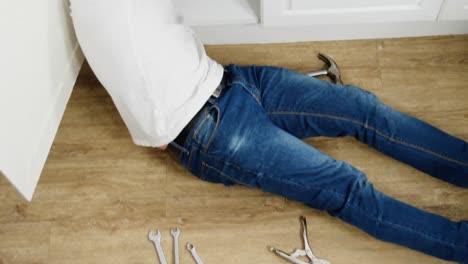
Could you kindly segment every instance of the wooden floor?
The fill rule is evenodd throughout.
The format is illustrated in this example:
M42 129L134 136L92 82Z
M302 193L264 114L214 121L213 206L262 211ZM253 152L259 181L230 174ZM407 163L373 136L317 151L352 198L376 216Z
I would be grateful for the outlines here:
M337 264L388 263L447 263L402 247L379 241L359 230L326 214L274 195L242 187L229 187L203 182L190 175L165 152L133 145L128 132L110 98L85 64L71 97L32 202L27 204L8 182L0 176L0 264L62 263L158 263L152 244L146 239L148 228L163 230L163 245L168 261L172 263L172 239L168 229L180 224L182 231L180 245L182 263L194 263L189 254L183 247L188 241L193 242L205 263L287 263L268 251L267 246L272 245L287 251L302 247L299 216L307 216L311 242L316 254ZM468 140L468 34L467 36L260 45L208 46L207 50L210 56L222 63L279 65L303 72L314 71L323 65L315 57L318 51L331 55L341 66L345 83L358 85L377 94L385 103L426 121L464 140ZM317 138L306 141L335 158L347 161L366 173L377 188L390 195L418 207L454 220L468 219L468 191L438 180L385 156L350 138L335 139Z

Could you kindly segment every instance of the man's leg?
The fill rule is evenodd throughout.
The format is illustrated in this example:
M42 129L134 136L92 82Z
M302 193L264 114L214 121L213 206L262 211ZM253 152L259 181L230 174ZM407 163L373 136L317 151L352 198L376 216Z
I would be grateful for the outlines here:
M256 81L260 87L262 104L275 125L300 138L319 136L335 137L342 136L352 136L364 143L392 157L408 164L431 175L462 187L468 187L468 146L467 142L452 136L422 121L403 113L399 112L384 104L374 95L357 87L337 85L286 69L273 67L253 67Z
M461 262L468 262L468 224L464 222L456 222L421 210L391 198L376 190L363 173L345 162L336 160L324 154L287 132L273 124L261 103L257 87L240 76L236 75L225 95L220 98L214 107L195 130L187 147L191 152L183 159L192 173L204 180L228 185L239 184L251 187L260 188L265 191L281 195L292 200L302 202L314 208L328 212L380 239L402 245L441 258Z
M331 215L339 218L363 230L376 238L401 245L447 260L468 263L468 225L466 221L455 222L437 215L424 211L394 199L380 192L369 182L363 172L342 161L337 161L323 154L299 139L295 140L291 134L285 133L276 133L277 139L270 147L266 160L267 164L258 181L262 190L284 196L290 199L302 202L314 208L327 211Z

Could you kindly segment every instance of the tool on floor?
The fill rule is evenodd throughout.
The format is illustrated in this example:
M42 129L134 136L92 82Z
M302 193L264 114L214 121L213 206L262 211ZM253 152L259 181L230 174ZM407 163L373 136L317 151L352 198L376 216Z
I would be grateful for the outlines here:
M337 63L330 57L324 54L320 53L319 52L318 57L318 58L326 63L327 67L325 69L307 74L307 75L312 77L324 75L327 75L332 81L333 82L337 84L343 84L341 77L340 69Z
M202 260L201 259L198 254L194 245L190 243L187 243L187 250L189 250L193 257L196 263L197 264L203 264Z
M161 246L161 236L162 236L158 228L156 235L152 230L149 230L148 235L148 239L152 241L154 245L156 250L161 264L167 264L162 247Z
M170 230L172 237L173 235L174 243L174 262L175 264L179 264L179 237L180 231L179 227L176 227L176 229L172 229Z
M272 247L270 247L270 251L271 251L288 260L292 263L301 264L330 264L330 262L326 260L322 259L318 259L313 253L309 244L309 242L307 232L307 224L306 219L303 215L300 218L302 225L303 231L303 235L304 249L296 249L293 253L289 254L286 253L282 251ZM302 256L307 256L310 262L306 262L298 258Z

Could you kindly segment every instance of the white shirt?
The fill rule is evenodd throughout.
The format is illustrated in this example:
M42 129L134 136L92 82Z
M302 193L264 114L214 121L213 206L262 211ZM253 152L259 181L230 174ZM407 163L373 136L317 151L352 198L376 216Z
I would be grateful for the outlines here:
M79 43L91 68L112 98L130 133L135 144L146 146L158 147L168 144L176 137L202 107L220 83L224 71L222 66L208 57L202 44L190 28L177 22L177 16L171 0L71 0L71 14Z

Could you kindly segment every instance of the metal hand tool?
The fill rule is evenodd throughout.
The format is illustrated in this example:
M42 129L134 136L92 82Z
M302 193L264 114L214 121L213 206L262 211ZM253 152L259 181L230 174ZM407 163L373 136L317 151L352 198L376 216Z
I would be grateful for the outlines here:
M174 262L175 264L179 264L179 237L180 231L179 227L176 227L176 229L172 229L170 230L172 237L173 235L174 241Z
M326 69L306 74L309 76L313 77L317 76L326 75L335 83L339 84L343 84L341 77L340 68L339 68L337 63L330 57L324 54L320 53L319 52L318 57L318 58L326 63L327 67Z
M159 259L161 264L167 264L162 247L161 246L161 234L158 228L156 235L152 230L149 230L148 235L149 241L150 239L153 243L157 252Z
M300 218L302 224L303 232L304 249L296 249L293 253L289 254L286 253L280 250L270 247L270 251L271 251L288 260L292 263L301 264L330 264L330 262L326 260L322 259L318 259L313 253L309 244L309 242L307 232L307 225L306 218L302 216ZM298 257L302 257L300 256L307 256L310 262L306 262L298 258Z
M190 243L187 243L187 248L190 252L192 255L194 259L197 264L203 264L203 263L196 250L194 245Z

